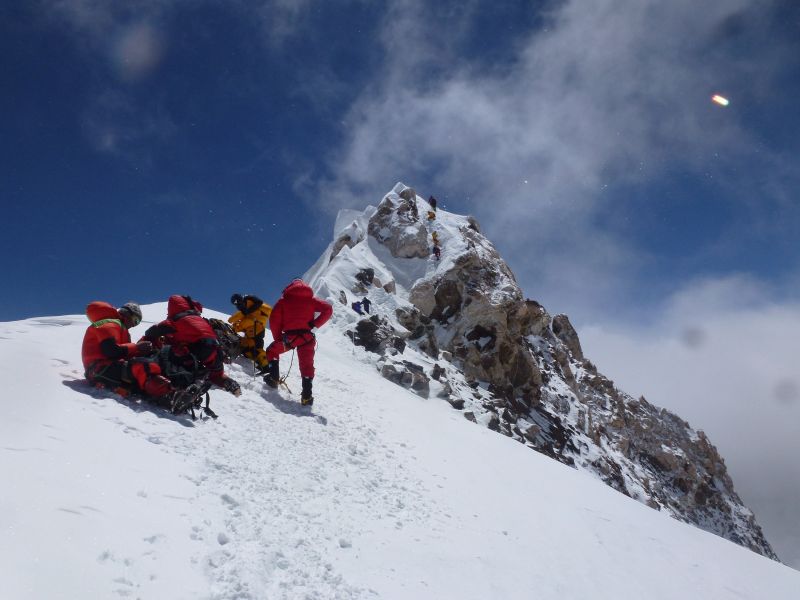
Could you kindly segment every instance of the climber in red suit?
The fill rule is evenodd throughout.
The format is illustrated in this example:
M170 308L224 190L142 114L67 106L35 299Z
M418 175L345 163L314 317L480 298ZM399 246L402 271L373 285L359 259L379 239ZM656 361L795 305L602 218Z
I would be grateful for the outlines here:
M313 329L321 327L331 318L333 310L331 304L314 296L311 288L300 279L295 279L284 289L281 297L274 306L270 319L270 329L274 340L267 350L268 372L264 379L268 385L276 388L280 380L278 355L292 349L297 349L302 385L301 403L305 405L313 404L312 383L315 374L314 359L316 340Z

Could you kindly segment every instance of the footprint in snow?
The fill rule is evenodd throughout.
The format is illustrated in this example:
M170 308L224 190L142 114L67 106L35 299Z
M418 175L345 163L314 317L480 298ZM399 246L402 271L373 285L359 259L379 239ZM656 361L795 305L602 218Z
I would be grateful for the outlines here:
M165 538L166 536L162 534L154 534L154 535L147 537L143 538L143 541L148 542L146 543L154 544L158 541Z
M235 508L239 506L239 502L227 494L222 494L220 497L223 502L231 509Z

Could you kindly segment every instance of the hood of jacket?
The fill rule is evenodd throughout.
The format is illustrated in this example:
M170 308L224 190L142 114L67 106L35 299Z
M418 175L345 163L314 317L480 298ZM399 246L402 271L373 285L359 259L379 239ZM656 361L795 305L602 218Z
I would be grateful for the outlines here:
M295 279L283 290L282 297L287 300L309 299L313 297L313 289L300 279Z
M104 301L93 301L87 306L86 313L89 320L93 323L105 319L114 319L119 320L120 316L116 308Z
M199 313L202 312L202 305L198 302L186 296L178 295L172 295L168 301L168 318L171 318L180 313L190 310L195 310Z

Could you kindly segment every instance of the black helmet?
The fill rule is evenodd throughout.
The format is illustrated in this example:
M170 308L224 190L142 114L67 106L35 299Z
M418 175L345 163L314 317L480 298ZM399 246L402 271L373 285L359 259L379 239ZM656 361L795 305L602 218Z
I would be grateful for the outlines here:
M118 309L121 320L125 321L126 327L131 328L136 326L142 322L142 313L139 305L134 302L128 302Z
M240 294L236 293L231 296L231 302L239 311L243 310L244 304L244 297Z

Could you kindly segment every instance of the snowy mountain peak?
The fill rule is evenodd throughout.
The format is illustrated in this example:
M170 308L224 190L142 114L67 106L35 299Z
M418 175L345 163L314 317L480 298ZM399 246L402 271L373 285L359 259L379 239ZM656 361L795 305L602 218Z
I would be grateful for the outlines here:
M338 306L332 323L355 344L366 349L374 367L386 378L424 397L446 400L466 418L510 437L529 447L596 476L615 489L650 506L747 547L770 558L776 558L750 510L739 500L722 458L706 436L675 415L622 392L583 355L579 337L566 314L551 315L538 302L525 298L510 269L473 218L434 209L409 186L399 183L375 205L361 211L341 211L335 223L333 241L305 277L318 293Z

